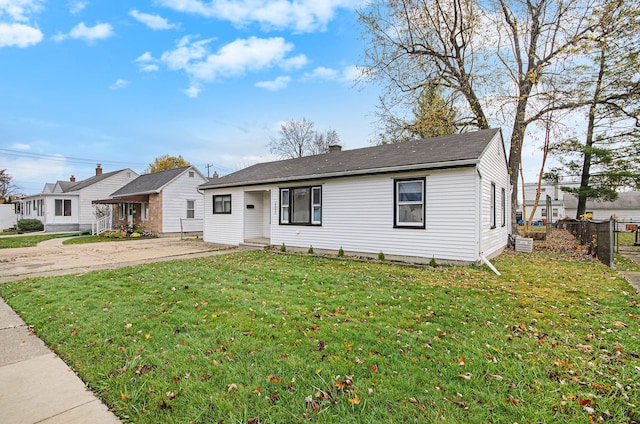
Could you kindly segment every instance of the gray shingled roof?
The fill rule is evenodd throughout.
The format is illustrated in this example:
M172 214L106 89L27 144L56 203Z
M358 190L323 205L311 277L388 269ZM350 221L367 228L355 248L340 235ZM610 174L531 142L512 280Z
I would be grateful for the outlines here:
M91 177L81 181L76 182L66 181L57 181L61 188L64 193L68 193L77 191L110 177L120 172L124 171L124 169L101 174Z
M157 193L167 184L193 166L188 166L164 171L140 175L135 179L115 192L111 194L111 197L119 197L143 194Z
M489 129L475 132L437 137L395 144L389 144L285 160L257 164L219 178L210 178L208 183L201 184L200 189L229 187L245 185L260 184L341 176L394 172L412 169L425 169L473 164L478 160L491 140L499 133L500 129Z
M636 191L632 192L622 192L618 193L618 198L613 202L597 200L587 200L586 207L588 209L631 209L640 210L640 192ZM578 200L576 196L572 194L566 193L564 195L564 206L568 209L577 209Z

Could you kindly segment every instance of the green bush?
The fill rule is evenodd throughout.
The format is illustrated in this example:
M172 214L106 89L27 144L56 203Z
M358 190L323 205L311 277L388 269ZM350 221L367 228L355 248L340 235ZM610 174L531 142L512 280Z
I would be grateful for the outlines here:
M343 257L344 255L344 251L342 247L340 247L340 249L338 251L338 257Z
M44 229L43 225L41 221L37 219L20 219L17 224L18 231L25 232L41 231Z
M378 254L378 258L380 261L384 261L385 260L385 256L383 252L381 250Z

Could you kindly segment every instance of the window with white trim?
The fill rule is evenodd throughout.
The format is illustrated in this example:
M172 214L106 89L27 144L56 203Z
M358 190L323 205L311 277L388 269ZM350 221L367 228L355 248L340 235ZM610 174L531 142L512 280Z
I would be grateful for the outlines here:
M313 186L311 187L297 187L285 188L280 190L280 224L303 225L321 225L322 221L322 186Z
M213 214L231 214L231 193L226 195L213 195Z
M145 203L147 202L141 204L141 220L143 221L147 221L149 217L148 211L149 209L149 203Z
M187 200L186 217L187 219L191 219L195 218L195 200Z
M124 220L126 215L127 205L126 203L120 203L119 206L119 220Z
M394 180L395 198L395 206L394 210L395 220L394 226L401 228L425 228L425 178L418 179Z
M71 216L71 200L69 199L55 199L55 216Z

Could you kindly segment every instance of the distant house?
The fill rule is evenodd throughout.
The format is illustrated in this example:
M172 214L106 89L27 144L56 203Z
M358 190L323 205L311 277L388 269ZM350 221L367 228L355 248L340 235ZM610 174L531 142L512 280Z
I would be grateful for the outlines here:
M549 222L554 223L561 219L567 217L564 198L567 194L560 188L566 186L573 187L578 185L572 182L561 182L557 184L542 182L540 188L540 196L537 207L530 222ZM539 183L524 183L525 208L520 204L518 209L519 214L526 213L526 219L530 218L534 203ZM547 206L547 196L549 197L550 207ZM575 212L574 215L568 217L575 217Z
M592 219L597 220L607 220L612 217L620 222L635 223L640 223L640 192L635 191L633 192L622 192L618 193L618 198L614 201L587 200L586 205L586 213L592 213ZM569 218L576 218L578 201L577 197L571 194L564 194L564 207Z
M46 183L41 193L21 197L20 218L32 218L40 220L43 224L45 232L90 230L95 221L94 209L92 205L93 200L103 198L136 178L139 175L130 169L124 169L107 173L103 173L102 165L97 165L94 176L78 182L73 175L69 181L58 181L54 183Z
M373 255L383 252L387 258L400 258L418 262L433 259L442 262L474 263L497 255L506 247L510 230L510 190L507 163L501 132L496 129L344 151L337 149L326 154L258 164L219 178L211 179L200 187L204 192L204 241L233 245L256 242L279 246L321 249Z
M93 203L97 209L102 209L102 218L97 226L99 232L110 229L118 229L126 227L139 227L155 233L162 234L189 232L202 232L203 220L203 194L198 191L198 186L206 182L207 178L200 173L193 165L169 170L141 175L126 185L111 193L108 198L97 199Z

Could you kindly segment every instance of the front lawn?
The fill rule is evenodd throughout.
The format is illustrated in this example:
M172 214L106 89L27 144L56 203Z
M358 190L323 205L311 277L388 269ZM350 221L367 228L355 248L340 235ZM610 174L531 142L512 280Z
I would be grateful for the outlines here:
M39 234L37 235L14 236L8 237L4 237L0 238L0 249L5 248L35 247L39 243L43 241L51 239L60 237L60 234Z
M526 422L636 422L640 420L640 299L631 286L602 264L559 253L537 251L531 254L506 253L492 262L503 273L500 278L484 267L414 267L252 251L201 259L177 261L69 276L0 284L0 294L125 422L148 423L255 423Z

